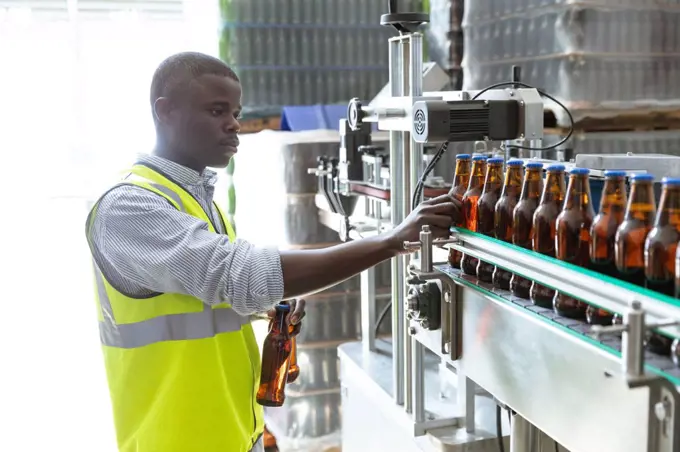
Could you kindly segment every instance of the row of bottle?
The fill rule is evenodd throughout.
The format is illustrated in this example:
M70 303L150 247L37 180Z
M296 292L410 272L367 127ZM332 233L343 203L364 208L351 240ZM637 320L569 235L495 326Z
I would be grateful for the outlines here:
M664 11L655 8L646 10L634 9L607 9L577 5L565 5L558 8L547 9L527 15L515 15L484 21L472 21L469 14L463 25L466 42L466 50L478 63L504 59L522 59L550 55L575 53L616 55L620 58L627 55L636 56L644 55L675 54L680 50L680 10Z
M602 106L608 108L626 108L627 102L636 102L654 107L658 105L660 100L668 101L680 98L680 85L674 82L680 77L680 59L672 55L621 59L620 57L579 55L557 56L527 60L518 63L509 61L480 64L466 48L463 64L465 89L476 89L496 83L506 82L513 65L520 64L524 82L533 86L537 86L576 109L596 108Z
M240 23L225 27L220 38L221 56L226 62L236 68L247 67L269 68L284 67L307 67L311 69L347 67L358 69L365 67L388 67L388 39L395 34L391 29L377 25L364 28L314 27L303 28L260 26L247 26Z
M297 25L322 24L330 26L339 25L379 25L381 15L387 14L387 3L383 0L288 0L284 1L258 0L220 0L220 8L222 17L225 21L258 24L292 24ZM397 5L399 12L418 12L424 10L423 0L398 0Z
M507 0L503 1L491 0L476 0L466 2L465 22L477 22L491 20L505 17L528 16L536 14L537 10L546 10L571 6L578 7L583 9L595 7L605 11L627 10L641 14L649 10L668 12L678 8L677 0L581 0L577 1L563 0Z
M343 102L354 96L371 99L388 82L389 76L387 68L379 68L360 70L355 70L344 68L321 68L317 69L297 68L247 69L236 68L244 90L243 103L248 107L276 106L326 104Z
M680 259L676 270L676 252L680 238L680 178L664 178L658 212L653 188L654 176L647 174L632 175L630 195L626 193L626 173L621 171L606 171L599 215L595 215L591 201L589 170L584 168L571 169L566 190L565 165L555 164L547 167L545 181L542 174L543 163L509 160L503 183L503 159L480 156L458 155L451 194L463 202L464 223L457 225L578 266L596 271L671 296L677 296L680 289ZM608 312L509 272L452 249L449 255L449 263L467 274L511 292L518 297L532 300L535 305L554 310L559 315L572 318L585 318L589 324L609 324L621 320ZM648 337L647 348L655 353L669 354L672 340L658 334ZM680 344L676 340L674 356L680 351Z

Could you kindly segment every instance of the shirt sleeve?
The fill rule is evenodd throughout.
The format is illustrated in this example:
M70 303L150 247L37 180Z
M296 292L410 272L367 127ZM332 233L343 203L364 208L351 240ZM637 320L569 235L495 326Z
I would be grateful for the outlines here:
M259 248L241 239L231 243L226 235L210 232L206 222L177 210L162 197L136 186L123 186L110 191L99 203L88 238L93 255L103 274L112 285L130 296L151 292L188 294L208 304L229 303L236 312L244 316L269 310L283 298L283 277L280 256L276 249Z

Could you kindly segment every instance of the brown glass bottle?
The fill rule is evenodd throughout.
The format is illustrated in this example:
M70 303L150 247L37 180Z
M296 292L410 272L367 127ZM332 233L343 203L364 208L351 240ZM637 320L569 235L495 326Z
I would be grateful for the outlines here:
M493 237L495 236L495 208L500 198L503 186L503 164L504 160L501 158L491 158L487 160L487 171L484 188L478 202L477 232ZM485 282L491 283L494 269L494 265L478 260L476 272L478 280Z
M556 221L556 240L555 245L556 257L561 260L585 268L590 268L590 232L594 215L591 199L589 180L589 170L585 168L575 168L571 170L563 209ZM579 300L558 292L555 296L553 304L554 310L558 315L573 318L585 318L586 304Z
M663 178L662 183L662 191L658 210L653 227L647 236L645 244L645 275L647 288L669 296L675 296L675 260L678 244L680 240L680 178ZM646 344L648 350L660 354L669 354L672 340L665 336L652 332Z
M500 199L496 205L495 210L495 232L496 238L503 241L512 243L513 231L513 213L515 208L519 201L522 190L522 186L523 176L522 171L523 161L517 159L508 161L503 190ZM494 286L505 290L509 290L512 273L498 267L494 267L493 271L492 280Z
M292 342L286 322L286 318L291 306L284 304L278 304L275 309L275 315L269 323L269 332L263 343L262 362L260 382L256 398L259 405L275 407L282 406L285 399L285 388L289 375L290 356L292 349Z
M628 282L645 287L644 260L644 249L646 237L653 226L656 213L656 203L653 188L654 176L647 174L636 174L631 177L631 186L624 220L617 230L615 237L615 263L618 273L618 277Z
M470 181L471 159L469 154L460 154L456 156L456 164L454 178L452 183L452 187L449 193L452 196L462 202L464 194L467 190ZM454 268L459 269L461 265L462 253L452 248L449 250L448 263ZM463 223L453 225L457 227L465 227Z
M295 381L298 377L300 373L300 368L297 362L297 349L296 338L292 336L291 341L291 349L287 379L287 383L291 383ZM292 324L288 334L292 333L293 328Z
M625 171L606 171L604 185L600 205L600 211L593 221L590 232L591 237L590 250L591 269L611 277L617 277L615 262L615 238L618 228L623 221L627 203L625 180L626 175ZM613 314L605 310L589 305L586 311L586 320L590 324L608 325L612 323Z
M556 220L562 208L565 194L565 165L551 165L546 168L547 174L540 202L533 218L532 250L548 256L555 258ZM552 310L555 291L533 281L530 291L530 298L535 305Z
M472 161L471 177L465 194L463 198L463 210L466 229L475 232L477 231L477 220L478 216L477 203L483 191L486 174L486 162L487 158L484 156L473 156ZM461 268L465 274L476 276L477 259L471 256L463 254L461 261Z
M532 249L533 223L533 216L538 206L543 188L543 183L542 172L543 164L536 162L529 162L526 166L526 170L520 198L513 212L512 244L528 249ZM531 281L516 274L511 276L507 286L515 296L526 299L529 299L529 290L531 286Z

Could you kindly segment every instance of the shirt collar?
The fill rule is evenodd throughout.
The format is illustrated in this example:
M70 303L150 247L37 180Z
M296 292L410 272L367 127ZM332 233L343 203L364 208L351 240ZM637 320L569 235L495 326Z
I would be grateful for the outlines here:
M140 154L138 157L138 162L152 165L156 167L172 179L183 185L195 185L214 186L217 180L217 173L207 168L200 173L194 170L162 157L156 155L146 154Z

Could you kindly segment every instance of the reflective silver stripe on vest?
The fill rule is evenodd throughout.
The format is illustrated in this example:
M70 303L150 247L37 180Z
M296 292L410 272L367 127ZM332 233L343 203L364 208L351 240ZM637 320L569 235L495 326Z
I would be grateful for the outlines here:
M180 212L186 212L186 210L180 196L176 192L165 186L151 181L141 176L139 176L133 173L129 173L125 180L138 180L147 183L154 188L165 194L178 204Z
M104 320L99 322L100 338L103 345L126 349L142 347L158 342L209 338L221 333L240 331L242 324L249 323L250 319L239 315L232 309L212 309L204 303L202 312L166 315L130 324L116 324L101 273L95 264L95 273L99 300ZM145 303L143 299L135 302Z

